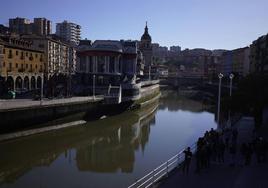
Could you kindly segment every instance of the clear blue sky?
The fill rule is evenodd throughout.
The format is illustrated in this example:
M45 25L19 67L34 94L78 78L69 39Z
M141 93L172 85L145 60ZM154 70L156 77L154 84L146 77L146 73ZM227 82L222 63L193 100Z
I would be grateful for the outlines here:
M175 45L179 45L183 48L195 48L199 47L211 49L220 49L218 48L231 49L247 46L258 37L268 32L268 0L41 0L10 0L1 2L0 23L4 24L8 24L8 19L19 16L32 19L35 17L45 17L52 20L55 32L55 23L65 20L74 22L82 26L82 37L93 40L100 39L139 39L144 30L145 21L148 21L149 31L152 37L153 41L167 46Z

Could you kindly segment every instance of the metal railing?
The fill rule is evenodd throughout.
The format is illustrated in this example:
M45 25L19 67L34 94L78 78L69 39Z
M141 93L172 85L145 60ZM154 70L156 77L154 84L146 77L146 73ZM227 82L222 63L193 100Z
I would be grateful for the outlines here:
M130 188L147 188L152 186L162 178L165 176L167 177L169 173L170 172L176 168L180 167L180 165L184 160L184 150L181 151L172 157L167 161L163 163L159 166L141 178L129 186L127 187ZM196 143L194 143L194 144L190 146L192 152L195 153L196 151Z

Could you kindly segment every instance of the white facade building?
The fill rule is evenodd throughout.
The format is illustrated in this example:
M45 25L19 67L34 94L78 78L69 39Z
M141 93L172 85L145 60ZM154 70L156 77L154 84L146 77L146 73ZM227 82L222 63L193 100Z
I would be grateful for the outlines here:
M56 28L56 35L57 35L66 41L71 43L71 44L76 46L78 45L81 38L81 26L74 23L68 22L69 21L65 21L61 23L57 23Z

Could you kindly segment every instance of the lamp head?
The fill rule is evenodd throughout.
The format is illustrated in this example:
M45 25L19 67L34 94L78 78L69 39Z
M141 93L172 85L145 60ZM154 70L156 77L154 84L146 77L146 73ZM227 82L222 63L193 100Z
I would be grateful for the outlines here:
M224 75L221 73L218 74L219 79L222 79Z

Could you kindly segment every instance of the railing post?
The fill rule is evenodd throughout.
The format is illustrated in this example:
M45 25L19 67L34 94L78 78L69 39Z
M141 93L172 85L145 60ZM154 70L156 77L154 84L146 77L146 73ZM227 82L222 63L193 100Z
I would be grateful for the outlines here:
M166 175L168 178L169 168L168 170L169 162L167 160L166 167Z
M152 179L154 185L155 179L155 170L153 170L153 178Z

